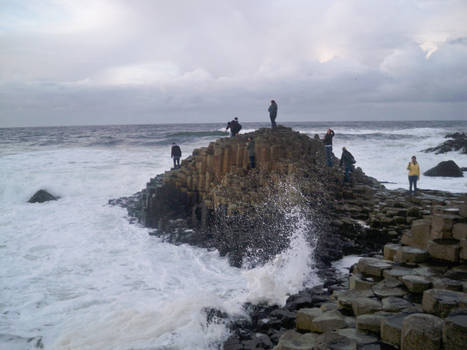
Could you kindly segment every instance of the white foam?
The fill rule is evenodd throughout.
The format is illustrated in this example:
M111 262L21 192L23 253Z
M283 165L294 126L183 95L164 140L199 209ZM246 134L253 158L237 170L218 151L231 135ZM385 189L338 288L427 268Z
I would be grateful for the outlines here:
M272 264L247 273L231 266L218 253L183 245L177 246L165 243L148 235L148 229L127 222L125 209L105 205L109 199L131 194L141 189L149 178L168 169L171 163L166 146L150 149L107 149L73 148L11 154L0 156L0 225L2 232L0 239L0 271L3 289L0 304L0 334L11 334L18 337L43 337L44 349L144 349L148 348L193 349L214 349L229 333L223 323L207 325L203 307L213 307L234 315L242 314L242 303L259 297L261 292L268 290L265 301L283 301L286 294L295 291L302 283L305 272L298 269L308 269L304 248L301 244L294 245L289 256L282 255ZM44 188L61 197L58 201L36 204L25 203L38 188ZM199 144L195 142L181 145L185 155ZM269 286L268 277L275 282L275 289L266 288L262 283ZM283 289L280 279L289 276L287 287ZM15 338L12 347L23 338Z

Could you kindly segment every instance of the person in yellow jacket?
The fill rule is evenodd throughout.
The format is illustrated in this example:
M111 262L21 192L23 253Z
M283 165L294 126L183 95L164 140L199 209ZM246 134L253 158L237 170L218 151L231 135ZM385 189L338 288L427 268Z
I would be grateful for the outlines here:
M412 185L414 189L413 192L416 193L417 189L417 180L419 180L420 174L420 168L415 156L412 156L411 161L407 166L407 170L409 171L408 175L409 183L409 191L411 195L412 193Z

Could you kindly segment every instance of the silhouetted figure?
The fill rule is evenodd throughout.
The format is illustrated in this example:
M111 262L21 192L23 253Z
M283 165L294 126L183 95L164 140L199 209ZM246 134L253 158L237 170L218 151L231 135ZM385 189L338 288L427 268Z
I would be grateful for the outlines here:
M409 171L408 175L409 183L409 193L412 194L412 185L413 187L413 193L416 194L417 190L417 181L419 180L420 174L420 168L415 156L412 156L411 161L407 166L407 170Z
M227 123L226 130L230 130L230 137L231 137L235 136L233 135L232 126L232 122L230 121Z
M276 128L276 124L275 122L277 115L278 110L278 106L275 100L271 100L271 103L268 109L269 114L271 122L271 126L272 128Z
M180 159L182 155L181 149L176 143L172 143L171 154L172 159L173 157L174 167L175 169L180 168Z
M251 138L253 137L248 137L248 141L247 146L248 153L250 165L250 168L253 169L255 168L255 141Z
M335 134L333 130L329 128L326 133L323 142L325 147L326 157L326 161L328 166L331 167L333 166L332 155L333 157L332 148L332 140Z
M226 130L230 129L230 136L232 137L237 135L241 129L242 127L240 123L239 124L238 119L236 116L233 120L227 123Z
M342 149L342 153L340 161L340 166L344 165L344 183L346 182L350 182L350 174L353 172L354 168L354 164L356 163L355 159L351 153L344 147Z

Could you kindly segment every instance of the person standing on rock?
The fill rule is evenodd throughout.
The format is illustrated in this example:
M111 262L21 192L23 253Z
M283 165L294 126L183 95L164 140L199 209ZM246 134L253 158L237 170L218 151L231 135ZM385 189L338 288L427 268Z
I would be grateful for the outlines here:
M231 123L231 128L233 135L234 136L238 135L238 134L242 127L240 123L238 121L238 117L235 117L233 121Z
M333 158L332 149L332 138L333 138L335 134L333 130L329 128L326 133L323 142L325 147L326 159L327 165L330 167L334 166L333 165L332 156Z
M412 194L412 185L413 187L413 193L416 194L417 190L417 181L419 180L420 172L419 164L418 163L415 156L412 156L411 161L407 166L407 170L409 171L408 175L409 183L409 193Z
M254 169L255 167L255 142L252 137L248 137L248 141L247 146L248 153L250 165L250 169Z
M278 106L275 100L271 100L271 103L268 109L269 114L271 122L271 126L273 129L276 128L276 124L275 122L277 115L278 110Z
M356 163L355 159L351 153L344 147L342 149L342 153L340 161L340 166L344 165L344 183L346 182L350 182L350 175L353 171L354 167L355 162Z
M182 155L181 149L175 142L173 143L172 144L171 152L171 156L173 159L174 165L174 169L180 168L180 159Z

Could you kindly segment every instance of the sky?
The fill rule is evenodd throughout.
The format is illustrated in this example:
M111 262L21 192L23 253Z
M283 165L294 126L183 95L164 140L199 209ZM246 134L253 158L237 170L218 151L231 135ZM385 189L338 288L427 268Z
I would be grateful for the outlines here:
M467 120L467 0L225 0L0 0L0 127L67 125L222 122L237 116L243 121L268 121L267 109L271 98L279 104L278 121L375 120Z

